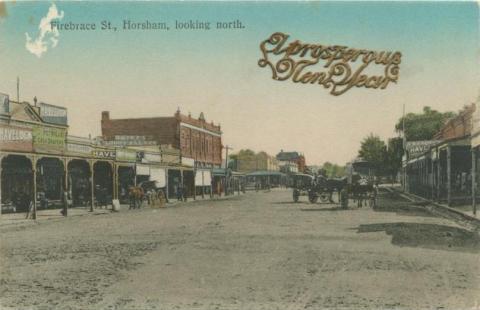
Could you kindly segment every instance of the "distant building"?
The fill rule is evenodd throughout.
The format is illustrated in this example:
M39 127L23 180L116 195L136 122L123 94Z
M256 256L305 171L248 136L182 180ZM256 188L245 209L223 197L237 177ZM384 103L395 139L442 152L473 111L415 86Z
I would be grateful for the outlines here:
M242 172L265 171L279 171L278 162L275 157L270 155L265 152L260 152L256 154L252 151L242 151L235 155L235 161L232 165L238 172Z
M316 165L308 165L307 167L306 165L305 173L314 174L318 174L322 168L322 166Z
M280 160L278 161L279 169L280 171L284 173L297 173L299 172L297 163L294 161L280 161Z
M111 119L108 111L102 112L102 118L101 122L102 132L102 138L105 143L127 145L146 145L150 144L163 145L169 145L179 150L182 158L182 164L195 165L198 167L221 167L222 161L222 133L220 125L214 125L213 122L208 123L205 118L202 112L198 118L181 114L179 110L173 116L169 117L136 118L118 119Z
M304 173L306 169L306 161L304 155L299 153L295 151L289 152L284 152L282 149L276 156L276 157L279 162L280 167L284 167L279 169L283 171L284 172L299 172ZM297 166L297 171L291 171L291 163L295 163Z

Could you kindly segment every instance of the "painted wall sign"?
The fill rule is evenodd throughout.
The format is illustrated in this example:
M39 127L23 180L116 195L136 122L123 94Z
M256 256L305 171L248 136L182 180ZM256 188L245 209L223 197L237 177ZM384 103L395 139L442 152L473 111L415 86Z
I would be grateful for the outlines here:
M36 151L48 151L46 152L55 151L62 151L65 149L66 139L66 129L60 128L41 126L35 126L33 129L33 146Z

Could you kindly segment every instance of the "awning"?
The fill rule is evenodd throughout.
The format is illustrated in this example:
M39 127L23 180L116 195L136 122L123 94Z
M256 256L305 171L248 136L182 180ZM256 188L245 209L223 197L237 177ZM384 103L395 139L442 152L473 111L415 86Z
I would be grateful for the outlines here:
M150 167L146 165L138 165L137 163L136 168L136 175L150 175Z
M165 187L166 185L166 170L163 168L150 167L150 180L152 181L156 181L157 183L157 187Z
M225 176L226 174L226 172L224 168L213 168L212 171L213 176Z
M255 171L247 174L247 176L282 176L286 176L285 174L277 171L269 171L263 170L265 171Z
M196 171L195 180L195 185L198 186L210 186L211 184L211 174L210 170L198 170Z

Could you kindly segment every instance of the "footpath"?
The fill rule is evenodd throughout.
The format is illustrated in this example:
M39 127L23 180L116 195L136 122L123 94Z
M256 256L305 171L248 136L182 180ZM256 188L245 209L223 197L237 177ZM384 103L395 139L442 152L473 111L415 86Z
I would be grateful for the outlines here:
M413 203L413 204L422 206L435 215L447 218L453 220L458 223L472 230L480 231L480 218L477 210L476 216L473 212L471 205L461 205L452 207L445 204L440 203L426 199L422 197L409 193L404 192L401 187L386 187L382 187L388 191L393 192L397 194L401 197Z
M15 225L36 225L39 221L52 220L61 220L66 218L62 213L62 208L51 208L53 209L41 210L37 210L37 216L36 220L32 220L32 213L26 219L27 213L8 213L0 215L0 227L5 227ZM170 199L169 202L164 204L151 206L144 202L138 210L145 209L160 209L176 207L199 202L210 201L215 201L233 199L250 194L248 193L239 195L236 193L232 195L213 196L211 199L208 195L203 198L198 195L196 199L190 198L186 201L179 201L176 199ZM112 205L103 208L97 207L90 211L90 207L80 207L68 208L67 213L67 217L89 216L104 215L121 212L126 212L130 210L130 206L127 204L121 204L119 210L113 210Z

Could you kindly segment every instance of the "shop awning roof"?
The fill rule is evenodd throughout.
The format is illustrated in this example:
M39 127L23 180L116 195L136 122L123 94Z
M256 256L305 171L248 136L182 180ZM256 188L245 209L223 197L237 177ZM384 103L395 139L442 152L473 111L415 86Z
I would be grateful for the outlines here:
M247 176L285 176L285 174L277 171L253 171L255 172L248 173Z
M213 168L212 171L212 175L217 176L225 176L226 172L224 168Z

